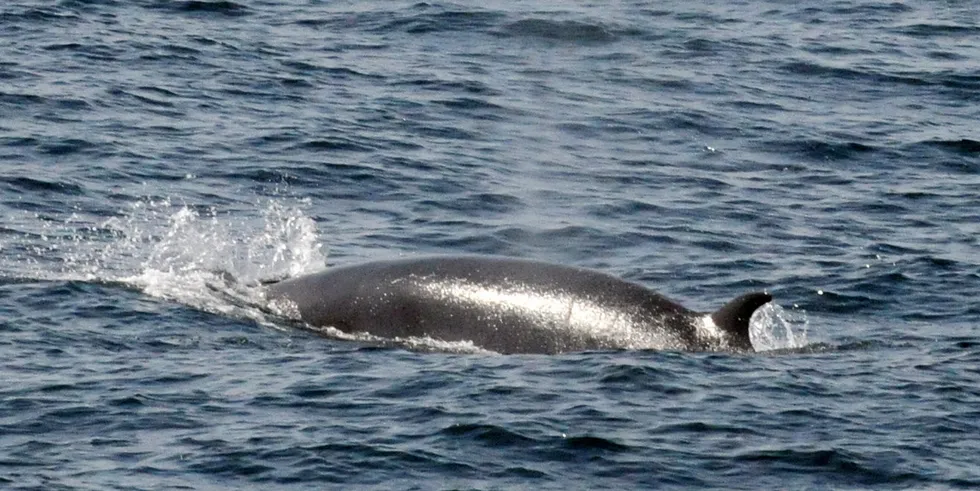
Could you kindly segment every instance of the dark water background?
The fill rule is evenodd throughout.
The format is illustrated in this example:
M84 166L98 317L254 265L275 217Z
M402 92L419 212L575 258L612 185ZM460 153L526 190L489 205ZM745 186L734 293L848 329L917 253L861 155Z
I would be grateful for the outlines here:
M980 483L980 4L970 1L722 1L524 2L12 0L0 11L0 489L111 489L975 489ZM695 309L708 310L747 290L768 289L782 306L756 325L761 354L745 355L626 351L546 356L502 356L420 341L409 349L320 337L283 322L264 310L256 282L365 259L424 253L494 253L598 268L653 287Z

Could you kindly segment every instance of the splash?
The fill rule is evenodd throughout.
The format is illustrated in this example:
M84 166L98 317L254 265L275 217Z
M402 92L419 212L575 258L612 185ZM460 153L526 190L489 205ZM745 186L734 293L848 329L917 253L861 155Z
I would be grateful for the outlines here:
M109 224L121 239L115 245L114 254L142 256L139 277L148 273L179 277L198 272L214 272L229 275L239 282L246 284L300 274L324 267L324 258L316 239L315 223L298 208L288 208L275 201L268 202L259 217L235 217L228 214L220 214L212 208L200 211L187 206L174 206L168 201L138 204L133 215ZM145 224L151 224L153 228L145 229ZM159 220L160 215L164 215L167 219Z
M365 332L351 333L345 332L329 326L306 326L307 330L318 333L329 338L364 343L374 346L401 348L416 352L432 352L466 354L499 355L497 352L480 347L469 341L445 341L426 336L413 336L388 338L374 335Z
M310 203L302 201L292 203L270 200L243 214L220 212L214 208L197 208L164 200L140 200L116 216L106 219L74 213L62 219L37 215L19 217L16 221L18 242L8 240L4 245L4 273L18 278L54 281L89 281L124 284L152 296L181 303L207 311L250 318L264 322L260 284L263 280L278 279L323 269L325 257L317 238L315 222L303 212Z
M122 249L137 251L144 255L139 270L134 274L119 280L139 288L149 295L179 302L203 310L264 321L260 306L264 303L259 286L260 281L291 276L323 268L324 258L316 238L315 222L303 214L301 209L286 207L275 201L267 203L259 217L236 217L218 214L214 209L199 211L186 206L174 207L169 202L151 203L139 208L152 215L169 214L165 222L146 221L139 215L114 225L125 239L116 244ZM145 231L140 227L145 223L162 223L162 230Z
M770 302L757 310L750 322L750 339L757 352L766 351L802 348L808 344L808 320L805 311L797 309L787 310L777 304Z

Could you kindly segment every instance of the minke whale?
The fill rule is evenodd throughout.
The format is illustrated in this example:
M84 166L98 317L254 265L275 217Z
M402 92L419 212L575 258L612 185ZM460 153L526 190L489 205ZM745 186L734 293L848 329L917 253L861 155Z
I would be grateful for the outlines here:
M694 312L639 284L622 280L607 273L581 268L506 257L452 256L387 260L333 268L266 286L266 297L272 302L284 302L291 313L310 326L331 327L348 334L366 333L385 339L427 338L450 342L469 342L480 348L504 354L521 353L551 354L580 351L622 349L752 352L748 323L754 312L773 298L765 292L750 293L734 299L712 313Z

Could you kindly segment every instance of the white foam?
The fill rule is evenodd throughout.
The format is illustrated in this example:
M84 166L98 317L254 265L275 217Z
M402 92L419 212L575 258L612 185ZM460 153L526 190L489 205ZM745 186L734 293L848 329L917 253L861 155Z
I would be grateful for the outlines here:
M490 354L495 355L499 353L482 348L469 341L445 341L432 338L427 336L417 337L416 336L387 338L374 335L364 332L348 333L329 326L307 326L308 329L331 338L387 346L398 346L414 351L432 351L467 354Z

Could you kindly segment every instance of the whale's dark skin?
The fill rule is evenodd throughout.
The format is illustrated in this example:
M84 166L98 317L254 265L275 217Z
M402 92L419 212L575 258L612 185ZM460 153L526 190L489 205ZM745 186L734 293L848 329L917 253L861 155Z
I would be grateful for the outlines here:
M736 298L712 314L694 312L641 285L593 270L504 257L454 256L389 260L335 268L266 286L269 300L285 299L297 308L301 320L310 325L332 327L349 334L365 333L384 338L426 337L448 342L469 342L478 347L500 353L553 353L614 349L650 349L696 351L753 351L749 336L749 321L754 311L772 299L768 293L752 293Z

